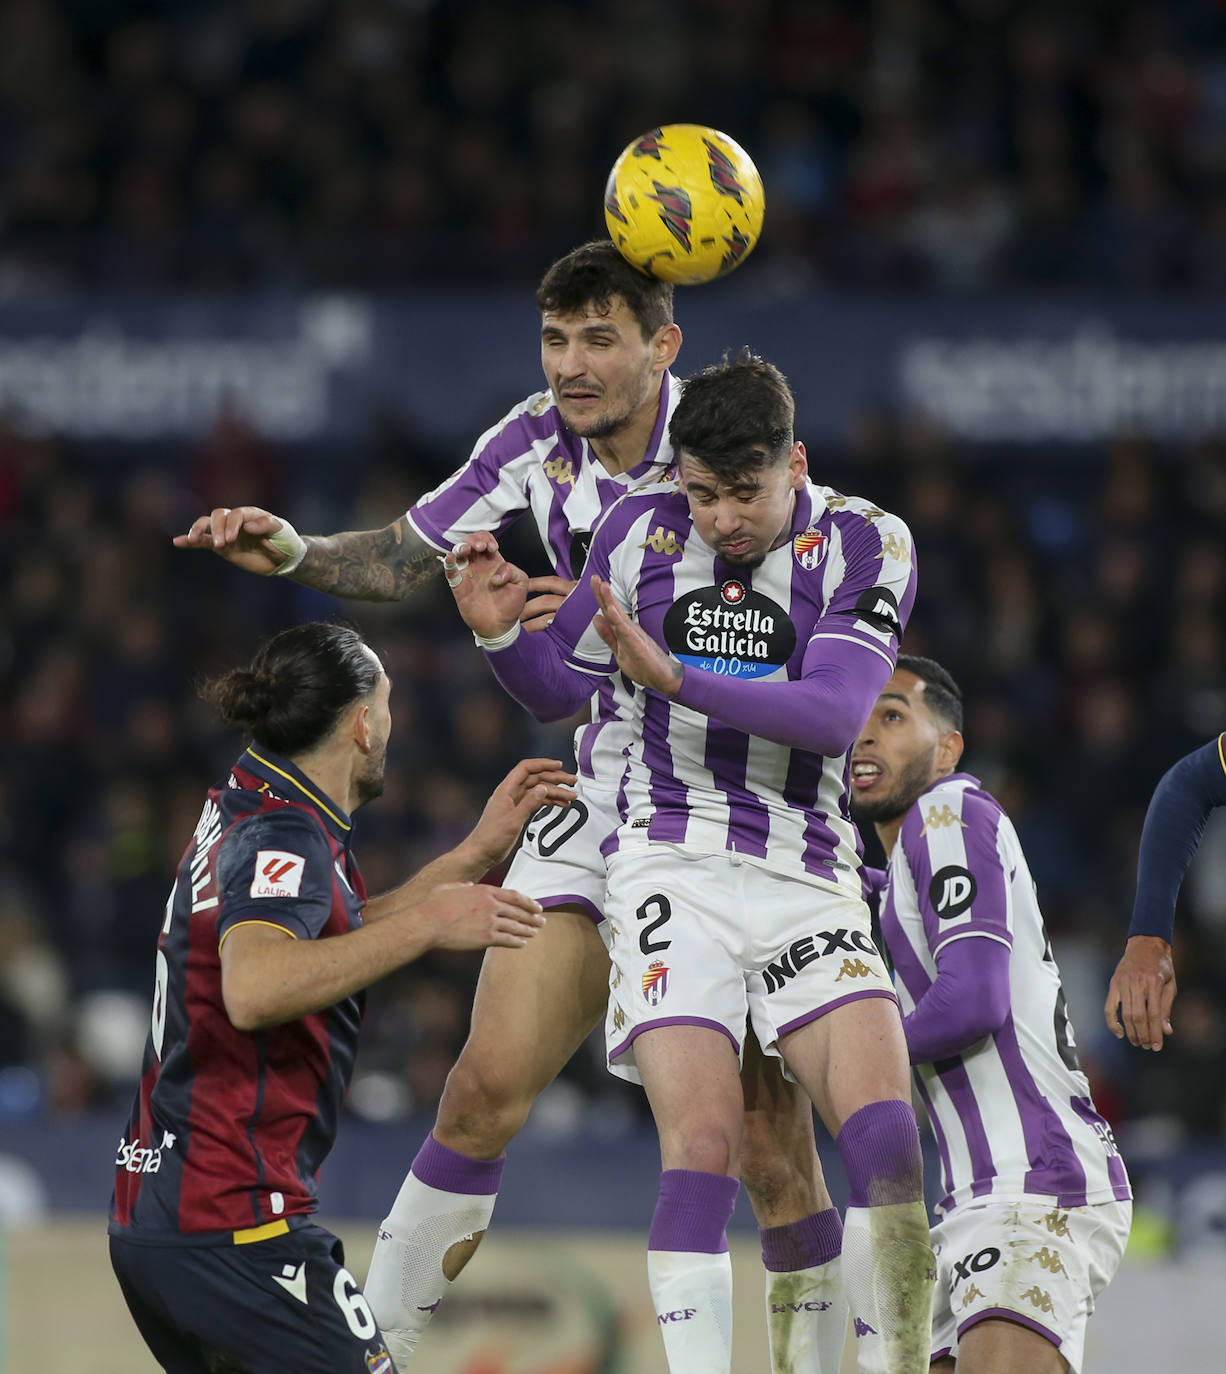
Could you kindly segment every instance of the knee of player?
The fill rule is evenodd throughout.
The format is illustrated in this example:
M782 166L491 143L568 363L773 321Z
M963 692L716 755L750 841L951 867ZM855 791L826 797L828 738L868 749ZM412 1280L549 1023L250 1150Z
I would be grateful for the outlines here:
M718 1124L695 1123L662 1135L662 1149L666 1168L679 1168L705 1173L734 1175L739 1171L740 1157L740 1141L739 1130L725 1129Z
M469 1061L462 1055L448 1076L439 1106L437 1135L446 1143L446 1136L461 1136L470 1145L479 1143L499 1152L517 1132L526 1118L534 1100L532 1093L509 1077Z

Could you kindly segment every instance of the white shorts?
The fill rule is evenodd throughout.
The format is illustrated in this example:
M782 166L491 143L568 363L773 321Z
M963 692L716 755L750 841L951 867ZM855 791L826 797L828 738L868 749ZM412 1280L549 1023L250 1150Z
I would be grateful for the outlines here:
M1002 1318L1018 1322L1052 1341L1076 1374L1082 1366L1087 1321L1097 1298L1115 1273L1125 1249L1131 1225L1132 1203L1117 1200L1074 1208L1058 1208L1054 1199L1036 1195L1020 1202L983 1198L954 1209L931 1233L938 1264L938 1279L934 1301L933 1360L957 1352L959 1335L984 1318Z
M616 809L616 794L590 787L581 777L575 789L578 795L571 805L542 808L532 816L502 885L527 895L547 909L563 905L579 905L603 930L606 880L606 859L600 847L621 822Z
M611 931L610 1001L606 1021L606 1044L610 1073L639 1083L634 1063L634 1041L644 1030L672 1024L705 1025L725 1033L740 1056L748 1017L764 1051L778 1056L777 1039L844 1003L872 996L895 998L890 978L870 935L870 914L864 902L843 892L775 873L728 854L694 856L664 845L611 856L605 909Z

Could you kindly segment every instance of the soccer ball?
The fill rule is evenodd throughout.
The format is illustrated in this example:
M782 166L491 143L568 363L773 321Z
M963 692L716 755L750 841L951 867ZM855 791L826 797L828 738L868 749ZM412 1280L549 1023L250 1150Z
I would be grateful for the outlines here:
M677 284L700 284L728 274L743 261L757 243L764 215L764 195L760 175L746 152L726 134L701 125L675 124L653 129L626 146L611 170L605 192L605 220L613 242L625 258L640 271Z

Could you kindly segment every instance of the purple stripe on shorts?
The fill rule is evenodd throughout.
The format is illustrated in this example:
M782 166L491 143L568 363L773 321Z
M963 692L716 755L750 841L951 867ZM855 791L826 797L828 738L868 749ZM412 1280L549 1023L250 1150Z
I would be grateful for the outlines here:
M1059 1348L1062 1343L1061 1337L1049 1328L1032 1318L1011 1309L997 1307L982 1310L974 1314L958 1326L957 1330L960 1337L971 1327L984 1320L991 1319L1004 1319L1023 1326L1037 1333Z
M946 1346L937 1351L933 1352L930 1358L930 1363L934 1363L939 1360L950 1356L953 1348L950 1346Z
M778 1040L795 1030L814 1021L846 1004L869 998L879 997L888 999L896 1003L897 999L893 993L885 989L867 989L848 994L809 1012L778 1028L776 1035Z
M587 898L578 894L556 894L547 896L540 896L533 898L546 910L550 910L565 906L578 906L582 908L587 916L597 925L603 922L604 916L594 904Z
M966 1141L973 1179L972 1196L980 1196L992 1192L992 1182L997 1172L978 1105L965 1065L959 1059L952 1062L944 1061L933 1066L948 1094L961 1123Z
M429 1134L411 1165L411 1172L422 1182L441 1191L464 1194L490 1196L498 1192L506 1158L505 1154L491 1160L476 1159L452 1150L438 1142L434 1135Z
M719 1032L726 1036L739 1056L741 1046L731 1031L719 1022L698 1017L676 1017L658 1019L646 1022L634 1028L629 1036L617 1047L608 1051L607 1058L611 1062L625 1054L635 1040L644 1032L666 1026L688 1025L703 1027Z

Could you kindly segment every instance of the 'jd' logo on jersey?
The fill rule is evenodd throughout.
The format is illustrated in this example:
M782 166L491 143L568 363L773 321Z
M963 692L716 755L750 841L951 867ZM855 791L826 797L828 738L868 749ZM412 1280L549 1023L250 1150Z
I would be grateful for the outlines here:
M788 615L776 602L737 579L728 579L718 587L705 587L685 594L674 603L665 616L663 630L668 647L683 663L703 670L749 679L767 675L786 663L796 646L796 631Z

